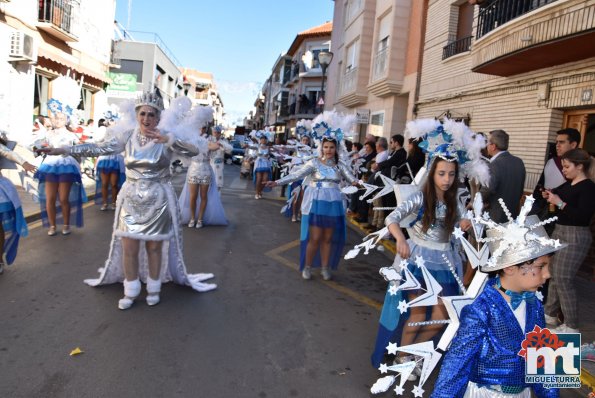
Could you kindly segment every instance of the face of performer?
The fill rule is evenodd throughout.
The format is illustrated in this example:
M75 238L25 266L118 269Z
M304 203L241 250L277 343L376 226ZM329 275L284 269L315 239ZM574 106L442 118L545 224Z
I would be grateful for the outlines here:
M55 130L56 129L62 128L66 126L68 120L66 115L64 113L60 112L55 112L57 113L52 113L51 112L50 117L51 124Z
M137 118L137 122L139 123L141 133L145 133L147 131L154 131L159 121L157 114L157 112L154 108L150 106L144 105L138 109L136 114Z
M438 162L436 165L435 171L433 176L434 184L437 190L444 192L448 191L454 182L456 174L456 167L454 163L439 159L435 160Z
M575 164L567 159L563 159L562 162L563 169L562 171L566 179L572 180L583 175L583 165L579 164Z
M324 160L325 159L333 159L335 158L336 150L336 144L332 141L324 141L322 145L322 151Z
M549 269L549 266L551 258L548 254L543 256L539 257L532 262L523 264L519 266L512 266L504 269L501 278L502 282L502 286L515 292L530 291L536 291L551 277Z

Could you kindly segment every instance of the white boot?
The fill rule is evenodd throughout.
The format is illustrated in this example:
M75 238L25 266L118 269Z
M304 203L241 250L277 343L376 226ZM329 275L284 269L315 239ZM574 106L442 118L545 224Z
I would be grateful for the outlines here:
M124 297L119 300L118 307L119 309L123 310L127 309L131 307L136 297L140 294L141 288L141 284L138 278L132 281L124 280L123 284L124 286Z
M154 280L147 276L147 284L146 282L147 294L146 301L149 306L153 306L159 303L160 299L159 295L161 288L161 280Z

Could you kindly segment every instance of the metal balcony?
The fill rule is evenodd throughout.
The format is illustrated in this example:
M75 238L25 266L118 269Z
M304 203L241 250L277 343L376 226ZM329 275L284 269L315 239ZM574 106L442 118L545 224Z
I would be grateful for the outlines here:
M505 25L478 40L474 41L471 51L472 67L473 72L502 76L511 76L532 71L587 59L595 56L595 3L590 0L580 0L550 1L538 0L526 1L498 0L485 7L493 12L492 21L499 15L499 22L508 21ZM502 11L496 14L496 5L505 6L509 13ZM482 10L484 16L483 26L486 27L486 10ZM519 6L514 8L510 4ZM527 14L527 10L534 10Z
M451 42L444 47L443 46L443 51L442 60L444 60L458 54L469 51L471 46L471 43L473 36L469 36L464 38L457 40Z
M71 0L39 0L38 21L37 27L45 32L66 42L72 42L77 41L77 37L73 33L72 28L72 24L75 8Z
M476 37L478 39L500 26L521 16L527 13L554 2L558 0L488 0L487 4L481 7L478 15L478 19Z

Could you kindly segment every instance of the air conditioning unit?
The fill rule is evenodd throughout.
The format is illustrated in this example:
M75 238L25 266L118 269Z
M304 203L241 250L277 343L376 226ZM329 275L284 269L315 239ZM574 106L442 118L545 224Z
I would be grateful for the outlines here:
M37 55L35 49L35 42L33 37L21 31L13 31L10 36L10 40L9 61L22 61L37 62Z

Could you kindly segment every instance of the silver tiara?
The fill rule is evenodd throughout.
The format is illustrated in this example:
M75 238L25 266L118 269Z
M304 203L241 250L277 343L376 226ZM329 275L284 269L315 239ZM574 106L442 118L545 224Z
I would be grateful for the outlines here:
M138 108L142 106L150 106L160 111L164 110L163 99L154 92L143 92L136 100L135 104L135 108Z

